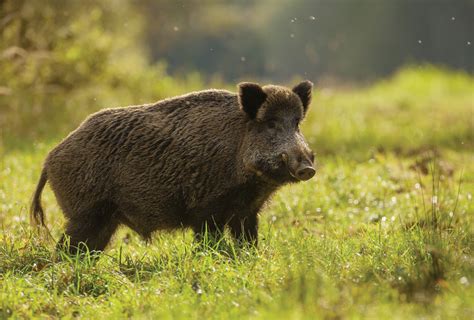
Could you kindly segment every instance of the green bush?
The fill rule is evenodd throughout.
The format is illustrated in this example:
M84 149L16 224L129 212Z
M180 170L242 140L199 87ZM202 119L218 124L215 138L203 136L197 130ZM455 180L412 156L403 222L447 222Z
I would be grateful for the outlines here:
M29 139L54 137L74 128L88 113L104 107L119 106L153 101L194 88L202 87L199 75L191 75L179 82L166 74L164 64L150 65L140 41L141 17L134 11L134 7L124 0L90 1L25 1L8 0L0 3L0 109L1 142L11 145Z

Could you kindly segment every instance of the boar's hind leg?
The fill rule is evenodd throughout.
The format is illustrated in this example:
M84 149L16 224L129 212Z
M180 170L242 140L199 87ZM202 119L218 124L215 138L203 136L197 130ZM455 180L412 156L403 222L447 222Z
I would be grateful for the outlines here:
M119 223L116 217L116 207L112 202L104 201L97 203L91 208L75 215L68 220L66 227L65 234L58 243L58 248L66 249L69 253L74 254L78 251L82 251L85 250L84 243L90 251L103 251L117 228ZM69 238L69 247L65 247L65 236L70 237Z
M258 218L257 214L250 214L248 215L234 215L229 222L228 225L232 234L236 240L246 242L257 246L258 242Z

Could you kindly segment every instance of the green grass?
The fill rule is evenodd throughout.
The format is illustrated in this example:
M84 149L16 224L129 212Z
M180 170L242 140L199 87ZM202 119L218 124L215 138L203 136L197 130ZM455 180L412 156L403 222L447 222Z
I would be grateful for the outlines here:
M54 252L52 242L36 235L28 224L28 204L45 155L57 141L35 144L26 142L4 151L0 164L0 318L48 317L115 318L259 318L263 319L366 318L471 318L474 312L473 197L474 193L473 110L473 77L426 67L420 70L406 69L391 79L366 89L324 90L316 94L311 113L303 130L318 155L319 169L316 178L309 182L282 188L261 214L260 248L237 248L229 237L217 244L197 245L189 231L156 234L148 245L127 228L122 228L102 257L70 258ZM51 192L48 188L42 198L53 237L59 238L64 220Z

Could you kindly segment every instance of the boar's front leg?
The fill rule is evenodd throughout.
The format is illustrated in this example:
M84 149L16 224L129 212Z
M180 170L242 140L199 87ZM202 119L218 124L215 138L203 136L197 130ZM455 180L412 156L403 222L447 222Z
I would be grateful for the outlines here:
M258 244L258 216L256 212L245 215L234 215L231 219L228 224L231 232L235 239L242 243L245 242L253 245L256 247Z
M202 242L207 240L216 241L223 237L224 228L225 224L220 222L215 219L212 215L210 218L200 222L196 224L193 228L195 240L198 242Z

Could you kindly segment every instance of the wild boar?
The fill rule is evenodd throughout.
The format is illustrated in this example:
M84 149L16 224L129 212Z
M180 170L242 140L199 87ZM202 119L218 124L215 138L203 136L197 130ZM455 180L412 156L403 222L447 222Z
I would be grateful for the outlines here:
M205 90L163 100L153 104L101 110L90 116L47 155L32 203L31 213L34 223L46 225L40 199L43 188L48 180L67 221L64 234L70 241L69 251L75 252L81 242L91 250L99 251L104 250L119 225L124 224L145 238L149 238L153 231L180 228L192 228L198 238L204 231L217 234L227 227L236 239L257 245L258 214L266 200L282 185L310 179L315 174L313 154L298 128L310 106L313 83L304 80L292 89L273 85L261 86L254 83L239 83L237 94L222 90ZM58 245L64 242L64 235Z

